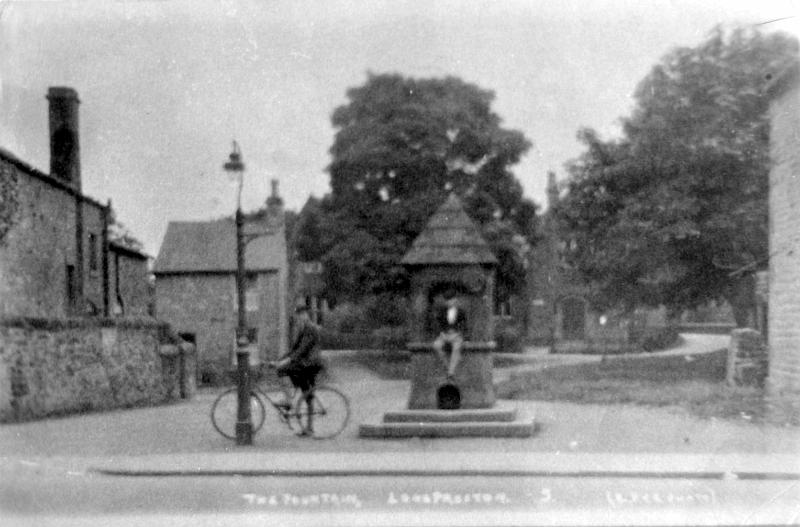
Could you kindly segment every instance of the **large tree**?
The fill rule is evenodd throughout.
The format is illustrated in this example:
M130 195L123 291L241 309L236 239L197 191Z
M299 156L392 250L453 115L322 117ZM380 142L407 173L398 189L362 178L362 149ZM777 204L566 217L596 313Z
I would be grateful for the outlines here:
M764 34L753 30L716 28L698 47L674 49L655 66L634 92L635 107L631 116L623 120L623 138L604 142L593 131L584 130L578 135L587 147L583 155L571 164L567 194L556 209L567 239L567 258L594 287L596 303L611 305L663 304L676 310L697 305L708 300L726 298L732 306L738 325L747 324L752 303L752 272L767 263L768 131L767 102L763 94L766 76L797 60L797 41L783 34Z
M348 103L334 110L332 121L337 131L331 150L332 161L329 167L332 193L320 202L316 219L309 219L302 224L301 239L310 240L310 232L322 238L319 244L305 244L320 254L328 270L328 283L334 295L359 295L401 290L404 285L404 272L398 265L402 256L449 191L456 191L463 199L468 212L484 229L501 260L500 289L508 293L522 290L524 270L518 252L509 249L525 245L515 234L534 239L535 204L522 197L522 187L510 170L530 146L530 142L518 131L502 128L500 117L492 111L493 93L453 77L441 79L414 79L395 74L370 74L364 85L347 90ZM324 236L319 226L324 223L327 227Z

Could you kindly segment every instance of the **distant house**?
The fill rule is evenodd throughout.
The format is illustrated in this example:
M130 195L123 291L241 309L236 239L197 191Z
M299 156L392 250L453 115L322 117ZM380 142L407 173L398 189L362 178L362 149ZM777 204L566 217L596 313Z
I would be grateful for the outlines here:
M196 342L201 379L208 372L230 369L234 355L237 320L236 259L236 229L232 218L205 222L170 222L154 266L157 316L171 324L183 337ZM273 184L273 194L267 201L267 211L262 217L248 220L245 225L245 234L269 233L254 238L247 245L245 253L247 322L251 340L257 343L258 355L252 359L268 360L286 352L288 327L287 304L288 265L282 200L277 196L277 186Z
M666 315L664 309L641 309L632 314L625 314L614 311L601 312L592 309L588 301L587 286L581 279L577 272L564 262L562 254L567 242L561 234L550 211L560 198L554 174L550 172L547 191L550 210L541 217L544 237L533 249L529 263L528 282L529 309L527 315L527 337L529 342L539 345L549 346L552 352L610 352L630 350L638 346L647 328L666 327Z
M51 156L49 175L37 169L5 150L0 149L0 317L13 316L53 318L93 315L110 315L116 298L125 298L133 291L138 291L130 301L134 313L146 314L147 296L147 256L130 249L124 251L123 261L131 260L139 262L136 272L125 271L112 278L113 266L117 260L111 255L113 247L108 238L108 225L111 215L111 207L82 194L78 124L78 95L72 88L55 87L48 90Z
M768 93L771 98L770 111L771 126L770 145L771 160L769 206L769 246L770 250L768 296L769 369L767 387L774 400L793 401L796 409L800 409L800 335L800 64L796 64L777 77L768 89Z

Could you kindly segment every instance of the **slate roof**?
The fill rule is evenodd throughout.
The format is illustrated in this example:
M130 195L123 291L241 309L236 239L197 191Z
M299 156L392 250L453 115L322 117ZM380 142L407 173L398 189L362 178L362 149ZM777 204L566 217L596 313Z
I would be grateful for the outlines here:
M142 260L146 260L151 257L147 253L134 249L123 244L112 241L109 244L109 250L116 253L123 254L130 257Z
M154 274L205 272L236 272L236 246L235 223L231 218L208 222L170 222L154 266ZM273 234L255 238L246 245L245 258L245 267L247 271L258 272L278 270L286 266L286 247L282 228ZM245 233L264 229L263 224L245 224Z
M447 199L434 214L423 231L414 241L411 247L402 260L402 264L409 265L442 264L496 264L497 261L490 247L481 234L477 226L466 213L460 199L452 192Z

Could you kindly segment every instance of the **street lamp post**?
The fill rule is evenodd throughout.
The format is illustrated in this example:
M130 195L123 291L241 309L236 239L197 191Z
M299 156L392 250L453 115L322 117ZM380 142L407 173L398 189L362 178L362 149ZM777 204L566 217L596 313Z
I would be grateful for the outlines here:
M245 270L244 253L245 249L244 232L244 219L241 207L241 196L242 192L244 164L241 159L241 153L238 145L234 140L233 148L228 161L222 166L226 171L237 175L238 179L237 206L235 214L237 267L236 272L237 308L236 349L237 365L237 386L238 400L236 430L236 445L252 445L253 428L250 404L249 369L250 360L248 347L249 343L246 323Z

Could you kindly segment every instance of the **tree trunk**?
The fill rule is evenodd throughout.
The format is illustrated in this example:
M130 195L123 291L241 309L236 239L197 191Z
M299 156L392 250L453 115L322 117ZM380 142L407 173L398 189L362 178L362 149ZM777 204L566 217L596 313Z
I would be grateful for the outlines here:
M741 328L746 327L754 327L754 316L756 304L754 290L754 278L752 273L740 278L734 280L725 291L725 297L732 309L736 325Z

